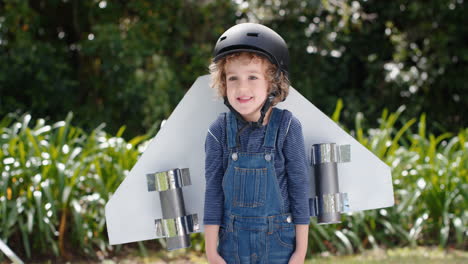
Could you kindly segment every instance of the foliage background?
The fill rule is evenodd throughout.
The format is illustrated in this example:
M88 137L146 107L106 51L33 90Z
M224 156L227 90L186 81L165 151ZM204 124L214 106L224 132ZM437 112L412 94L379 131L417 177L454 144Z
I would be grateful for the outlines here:
M132 1L76 0L0 0L0 151L0 237L23 257L80 255L99 257L119 249L108 246L103 219L103 206L136 161L148 139L155 135L162 120L166 119L197 77L206 73L213 47L218 37L229 27L240 22L260 22L279 32L290 46L292 85L323 111L348 128L359 141L392 167L397 205L393 208L349 216L340 227L311 226L311 252L349 253L372 247L428 245L466 249L468 159L466 106L468 102L467 84L468 32L465 0L393 1L362 0L358 1L338 0L281 1L275 0L237 1L217 0ZM195 235L195 250L203 250L203 240ZM152 244L138 243L142 253Z
M410 1L406 0L384 1L349 1L333 0L287 1L259 0L255 1L191 0L160 1L36 0L1 0L0 7L0 116L16 111L25 112L54 121L63 120L68 111L74 111L79 126L88 131L105 121L108 132L116 133L121 124L127 125L126 138L145 133L152 125L167 117L196 78L206 73L214 43L222 32L237 22L261 22L279 32L289 44L291 56L291 77L293 86L326 113L332 113L337 98L343 98L347 106L343 113L343 122L350 125L356 112L364 112L370 120L376 120L383 107L394 110L403 104L408 108L402 118L406 120L426 112L429 130L438 133L458 130L466 125L467 86L468 32L465 0Z

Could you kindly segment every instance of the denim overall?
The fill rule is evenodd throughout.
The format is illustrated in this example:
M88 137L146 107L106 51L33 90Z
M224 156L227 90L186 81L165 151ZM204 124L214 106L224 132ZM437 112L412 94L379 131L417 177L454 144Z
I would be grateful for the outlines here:
M263 152L254 153L246 152L240 152L240 146L236 144L237 124L235 117L230 111L227 116L227 137L229 152L229 158L228 167L223 178L222 186L224 193L224 211L223 222L220 227L219 236L218 252L227 263L287 263L295 249L295 227L292 221L291 214L284 211L282 198L280 193L274 166L275 156L275 143L283 111L273 108L264 139Z

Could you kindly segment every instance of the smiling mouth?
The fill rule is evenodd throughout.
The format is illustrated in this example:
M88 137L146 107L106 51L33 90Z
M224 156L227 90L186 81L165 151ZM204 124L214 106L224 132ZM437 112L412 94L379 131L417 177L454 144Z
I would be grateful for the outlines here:
M250 101L253 97L239 97L237 98L238 102L242 103L246 103Z

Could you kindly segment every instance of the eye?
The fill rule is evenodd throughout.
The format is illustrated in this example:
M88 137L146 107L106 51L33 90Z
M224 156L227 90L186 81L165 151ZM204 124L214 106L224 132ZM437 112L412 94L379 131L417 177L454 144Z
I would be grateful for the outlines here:
M235 76L230 76L229 78L228 76L228 81L233 81L237 80L237 77Z
M255 80L259 78L256 76L249 76L250 81L251 80Z

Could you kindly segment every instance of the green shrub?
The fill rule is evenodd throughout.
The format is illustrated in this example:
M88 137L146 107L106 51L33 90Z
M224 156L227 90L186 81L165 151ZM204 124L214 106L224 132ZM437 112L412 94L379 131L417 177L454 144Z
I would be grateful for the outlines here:
M68 113L66 120L49 125L39 118L33 127L28 127L32 117L28 114L15 120L9 116L5 117L0 124L0 144L2 148L0 155L0 169L1 173L0 190L0 220L1 238L13 248L27 257L49 254L67 256L69 252L94 256L96 249L105 252L110 249L105 228L104 206L112 193L118 186L137 160L140 152L135 146L142 146L142 142L147 139L149 134L137 137L127 142L120 137L126 128L122 126L116 136L111 136L102 131L102 126L95 129L88 136L81 129L71 125L72 114ZM149 133L155 133L152 129Z
M397 124L398 118L406 107L400 107L395 113L389 114L385 110L379 120L380 128L370 129L366 133L362 127L363 114L356 115L355 130L350 132L365 146L391 167L394 186L395 206L378 210L372 210L345 215L342 224L324 226L311 223L309 246L311 252L326 251L341 253L351 253L355 251L361 251L365 248L383 246L388 247L426 245L439 245L440 247L455 246L459 248L466 248L466 228L468 221L468 147L468 127L454 135L447 133L438 136L426 135L426 115L422 114L418 121L414 118L401 125ZM336 122L339 118L342 104L339 100L333 117ZM416 132L412 127L417 122L418 128Z

